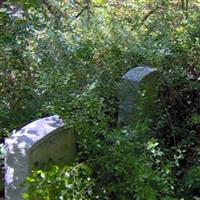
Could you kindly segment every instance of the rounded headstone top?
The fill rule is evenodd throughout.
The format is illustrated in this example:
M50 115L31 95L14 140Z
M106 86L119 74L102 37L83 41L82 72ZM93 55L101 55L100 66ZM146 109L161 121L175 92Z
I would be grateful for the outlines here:
M136 67L130 70L125 74L124 74L122 78L125 80L128 80L132 82L137 82L141 81L144 77L154 72L155 72L159 71L155 68L153 68L149 66L140 66Z
M33 145L34 144L42 138L50 133L63 126L64 124L62 120L60 119L58 115L54 115L52 116L43 118L32 122L22 128L18 131L17 132L13 132L12 135L8 138L6 138L5 143L6 147L11 151L15 149L30 149Z

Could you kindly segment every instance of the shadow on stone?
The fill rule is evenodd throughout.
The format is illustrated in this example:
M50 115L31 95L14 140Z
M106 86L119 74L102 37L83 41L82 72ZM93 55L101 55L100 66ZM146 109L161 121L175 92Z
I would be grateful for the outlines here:
M43 118L30 123L21 129L17 132L13 133L9 138L6 138L5 143L5 200L20 200L23 198L21 196L25 189L19 186L26 178L26 177L30 175L32 170L43 168L50 161L56 164L60 164L61 162L67 164L71 164L75 158L76 150L76 138L74 133L70 130L65 130L63 127L64 125L62 120L56 115L44 118Z

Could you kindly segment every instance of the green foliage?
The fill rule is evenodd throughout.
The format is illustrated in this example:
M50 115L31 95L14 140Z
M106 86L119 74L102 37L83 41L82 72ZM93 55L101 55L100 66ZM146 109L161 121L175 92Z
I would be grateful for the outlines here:
M91 171L85 164L79 164L74 167L68 167L60 168L57 166L53 166L48 172L44 172L41 170L35 171L32 176L33 177L28 177L26 181L28 186L30 185L28 193L23 193L23 199L28 200L52 200L56 198L60 200L71 199L88 199L91 195L91 189L93 181L90 177Z
M1 143L4 136L9 135L13 129L17 129L27 122L40 117L57 113L64 119L67 128L73 128L78 136L78 150L77 161L71 166L62 167L54 166L48 171L37 170L25 181L29 191L23 195L24 199L38 200L71 199L99 199L174 200L199 198L199 164L200 160L199 139L200 128L199 124L200 106L199 79L200 59L198 54L200 45L199 34L200 29L199 22L200 17L198 4L191 4L186 16L179 5L169 1L132 1L128 3L109 1L96 1L49 1L48 5L34 1L20 1L17 8L13 10L9 1L4 4L0 10L0 121ZM163 77L161 81L158 106L160 110L153 120L146 116L142 121L127 127L117 127L118 94L120 77L129 69L136 64L140 63L154 66L160 70Z
M188 196L188 197L192 198L194 194L199 196L200 180L200 166L194 166L190 168L184 178L185 184L185 189L186 193Z
M144 136L144 131L148 129L144 127L139 127L134 132L124 129L123 131L117 130L115 132L111 132L107 138L107 140L98 141L94 150L94 146L88 146L93 143L89 140L85 140L88 136L83 135L79 142L86 147L85 151L81 151L80 154L86 154L90 153L90 157L80 164L74 164L74 166L60 169L57 167L52 168L52 170L45 172L41 171L33 173L33 176L29 177L27 180L30 189L28 194L24 194L24 199L38 199L41 195L41 199L53 199L56 197L60 197L61 192L65 191L64 199L127 199L131 198L140 199L148 199L153 200L169 194L171 194L170 183L167 179L168 174L164 172L160 173L157 169L152 169L152 163L147 153L150 150L142 144L146 136ZM81 174L82 166L88 170L84 173L85 177ZM66 188L66 183L71 182L71 189ZM63 170L67 173L67 177L63 175ZM78 177L71 176L71 174L76 176Z

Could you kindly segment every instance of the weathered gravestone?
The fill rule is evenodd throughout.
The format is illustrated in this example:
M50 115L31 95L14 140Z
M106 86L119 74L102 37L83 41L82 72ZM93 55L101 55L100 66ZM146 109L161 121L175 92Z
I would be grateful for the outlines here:
M128 125L133 122L137 119L141 119L154 114L156 110L156 102L158 94L159 73L157 69L147 66L138 66L128 71L122 78L119 95L120 102L119 107L118 123L124 125Z
M29 174L30 176L31 170L38 169L44 167L46 163L52 162L57 164L62 163L70 164L73 160L75 156L76 149L75 144L75 135L73 132L67 131L63 128L63 121L56 115L40 119L29 124L24 127L17 132L13 133L10 137L5 140L5 200L20 200L23 198L21 196L25 189L20 187L20 183L24 181Z

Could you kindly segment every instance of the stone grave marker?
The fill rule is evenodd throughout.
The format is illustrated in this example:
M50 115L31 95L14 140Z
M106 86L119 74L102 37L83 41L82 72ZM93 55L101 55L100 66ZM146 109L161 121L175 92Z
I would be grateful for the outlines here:
M63 163L69 164L73 162L75 156L76 150L76 140L75 135L72 131L68 131L63 128L63 121L56 115L48 117L46 117L32 122L21 129L17 132L13 133L10 137L5 139L5 200L22 200L21 194L26 190L20 186L20 183L24 181L30 174L32 170L41 169L49 162L58 164Z
M158 94L158 90L159 78L160 76L158 70L149 66L139 66L134 68L133 68L123 75L122 80L120 85L119 98L120 101L119 106L118 123L122 125L128 125L134 121L136 119L140 119L153 115L156 111L156 102Z

